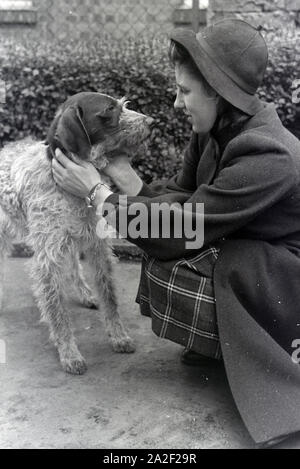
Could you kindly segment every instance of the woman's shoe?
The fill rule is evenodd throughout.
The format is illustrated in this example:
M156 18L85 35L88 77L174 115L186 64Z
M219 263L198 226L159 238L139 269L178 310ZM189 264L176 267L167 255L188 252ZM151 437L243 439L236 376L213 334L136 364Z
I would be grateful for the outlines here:
M288 439L291 435L287 435L285 436L279 437L256 445L256 448L259 449L266 449L271 448L275 446Z
M267 441L256 445L256 449L266 449L274 447L284 442L288 443L288 447L292 445L292 447L288 449L298 449L299 447L300 436L300 432L296 432L288 434L287 434Z
M199 354L193 351L185 348L181 355L181 362L186 365L191 366L201 366L210 364L215 364L221 361L216 359Z

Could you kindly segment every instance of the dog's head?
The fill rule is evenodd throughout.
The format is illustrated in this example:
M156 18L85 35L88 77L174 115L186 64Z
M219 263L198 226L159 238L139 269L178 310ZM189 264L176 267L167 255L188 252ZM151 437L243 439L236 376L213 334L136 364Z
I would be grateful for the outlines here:
M93 92L83 92L70 97L59 109L49 129L46 142L48 146L47 155L52 160L56 148L60 148L70 159L75 155L81 159L94 162L96 166L101 166L100 160L119 150L133 152L141 145L150 134L150 129L153 119L142 114L137 113L128 109L124 98L119 100L104 94Z

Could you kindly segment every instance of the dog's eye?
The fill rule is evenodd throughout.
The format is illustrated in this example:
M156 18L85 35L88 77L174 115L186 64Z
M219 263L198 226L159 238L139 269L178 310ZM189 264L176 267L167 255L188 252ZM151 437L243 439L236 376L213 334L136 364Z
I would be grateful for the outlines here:
M111 121L114 115L114 110L115 110L114 106L110 105L112 106L108 106L104 111L97 113L97 118L98 116L101 120L102 121L106 122Z
M115 106L113 105L111 105L106 108L106 113L110 113L114 111L115 110Z
M105 109L104 113L100 114L101 120L105 122L108 122L112 120L114 115L115 107L114 105L110 105Z
M114 116L107 114L109 115L106 115L100 116L101 120L106 123L111 121L113 117Z

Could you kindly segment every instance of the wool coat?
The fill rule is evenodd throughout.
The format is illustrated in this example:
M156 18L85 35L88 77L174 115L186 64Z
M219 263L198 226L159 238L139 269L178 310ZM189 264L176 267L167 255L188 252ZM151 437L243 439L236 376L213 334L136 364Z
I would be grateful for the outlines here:
M164 202L168 204L190 202L194 208L196 202L204 203L204 246L217 244L221 249L214 270L214 284L219 335L228 378L237 407L253 439L259 443L288 434L300 431L300 334L300 141L282 126L274 105L264 103L263 108L255 115L234 124L215 129L206 136L193 134L184 158L182 171L166 183L150 187L145 184L137 197L129 197L126 203L115 193L106 200L112 204L117 213L116 228L120 217L125 210L129 223L134 217L130 211L132 204L143 203L149 208L148 222L151 226L151 204ZM195 253L186 249L186 238L177 239L171 229L170 239L144 238L133 239L126 233L121 233L151 256L166 260L191 256ZM189 215L193 218L198 216L197 211L193 209ZM110 223L110 214L105 213Z

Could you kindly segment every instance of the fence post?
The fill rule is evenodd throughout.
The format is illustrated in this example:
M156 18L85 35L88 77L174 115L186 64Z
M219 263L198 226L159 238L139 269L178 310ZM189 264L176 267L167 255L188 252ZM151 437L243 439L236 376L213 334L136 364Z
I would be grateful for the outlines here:
M199 0L193 0L192 13L192 26L193 30L197 33L199 29Z

